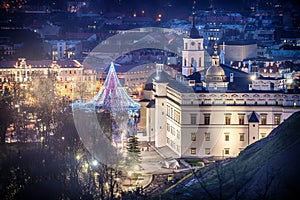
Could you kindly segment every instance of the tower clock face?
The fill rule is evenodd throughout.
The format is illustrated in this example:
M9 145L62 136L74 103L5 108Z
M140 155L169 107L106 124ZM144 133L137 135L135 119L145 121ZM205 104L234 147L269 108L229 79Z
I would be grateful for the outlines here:
M191 42L192 47L194 44L195 46L195 42Z

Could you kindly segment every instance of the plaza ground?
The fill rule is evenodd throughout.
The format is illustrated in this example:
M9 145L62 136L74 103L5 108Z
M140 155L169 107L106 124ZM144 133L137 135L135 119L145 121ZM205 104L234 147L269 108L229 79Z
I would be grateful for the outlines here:
M173 183L173 181L170 181L170 176L179 178L185 174L189 172L188 171L181 173L185 169L180 169L168 168L164 167L165 160L169 160L173 158L178 158L178 156L167 147L157 148L153 146L148 144L148 146L142 148L141 155L142 158L141 169L130 173L140 174L139 175L138 179L126 179L123 184L124 187L129 190L138 187L147 188L148 191L153 189L160 184L164 184L169 185Z

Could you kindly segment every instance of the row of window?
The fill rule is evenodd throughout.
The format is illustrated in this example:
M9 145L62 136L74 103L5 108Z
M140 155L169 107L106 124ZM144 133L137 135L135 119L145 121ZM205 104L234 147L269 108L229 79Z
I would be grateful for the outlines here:
M190 154L192 155L196 155L197 153L197 148L190 148ZM225 155L230 155L230 148L224 148L223 153ZM205 148L204 151L205 151L205 155L210 155L211 153L211 148ZM242 149L244 148L239 148L240 151L244 150Z
M202 45L200 44L202 43L198 42L198 50L201 50ZM188 43L185 43L184 48L186 51L188 48ZM192 46L195 45L195 42L192 42L191 44Z
M238 124L240 125L244 125L245 123L245 114L238 114ZM281 120L281 114L274 114L274 124L276 125L280 124ZM267 114L261 114L260 119L261 125L266 125L267 123ZM197 114L191 114L190 116L190 120L192 125L196 125L197 123ZM204 114L204 125L209 125L210 123L210 114ZM225 114L225 125L230 125L231 123L231 114Z
M171 108L168 104L167 107L167 116L174 120L178 123L180 123L180 112L178 110Z
M228 100L224 101L220 100L213 101L209 99L204 99L206 100L200 101L201 100L195 102L191 101L184 101L184 104L188 104L197 105L199 101L199 105L238 105L264 105L277 105L284 100L287 100L285 99L279 99L279 101L270 98L266 101L263 101L259 99L258 101L255 101L255 99L246 99L246 101L238 99L236 101L232 100ZM211 80L220 80L223 78L217 77L218 78L214 77L212 78L209 79ZM218 86L219 85L215 84L212 87L217 90ZM193 68L190 68L189 71L191 73L193 72ZM222 85L221 87L223 87ZM276 87L275 88L276 90Z
M170 147L178 152L180 151L180 146L175 144L175 142L168 137L167 138L167 145L168 143Z
M24 82L29 81L32 79L26 78L16 78L15 80L18 82ZM92 81L92 77L90 75L89 77L79 78L79 81ZM0 78L0 82L9 82L12 80L9 78ZM65 76L64 81L71 81L74 79L71 77L66 77ZM63 77L60 77L60 81L62 82L63 81Z
M239 136L239 141L245 141L245 133L240 133ZM229 141L230 139L230 133L224 133L224 139L225 141ZM196 141L197 139L196 133L191 133L191 141ZM205 134L205 141L209 141L211 140L210 138L210 134L211 133L207 132ZM260 133L262 139L263 138L266 136L266 133ZM253 139L255 139L254 137Z
M42 70L38 70L26 71L26 73L23 69L23 71L17 71L17 73L16 74L12 73L12 75L16 75L17 76L21 75L25 75L25 73L28 75L36 73L34 72L37 71L42 71ZM60 70L60 74L64 73L65 74L77 74L77 71L78 71L78 74L81 74L81 71L79 70L64 70ZM44 70L43 69L44 74L47 74L48 72L48 70ZM6 73L5 73L1 71L0 70L0 75L2 75L2 73L4 74L8 74Z
M184 60L184 66L185 66L192 65L190 66L194 65L194 60L195 62L194 57L192 57L190 63L187 63L187 59L185 57ZM198 64L196 60L196 64L198 67L201 66L202 61L201 63L202 59L201 61L201 56L198 61Z
M180 140L180 135L179 130L177 130L172 126L168 123L166 124L167 128L166 126L167 130L167 132L170 132L174 137L176 135L178 140L179 138Z

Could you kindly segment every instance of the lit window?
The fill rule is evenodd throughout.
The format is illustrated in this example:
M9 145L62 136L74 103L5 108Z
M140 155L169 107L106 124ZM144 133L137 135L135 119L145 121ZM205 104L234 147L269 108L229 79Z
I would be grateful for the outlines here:
M274 121L275 125L279 125L281 120L281 115L279 114L275 114L274 119Z
M210 141L210 133L206 132L205 135L205 141Z
M229 141L229 133L225 133L225 141Z
M230 153L229 149L230 150L229 148L225 148L224 150L224 154L227 155L231 154Z
M231 115L225 115L225 123L226 125L230 125L231 123Z
M240 133L240 141L244 141L245 139L245 134L244 133Z
M205 153L206 155L210 155L211 151L210 153L210 148L205 148Z
M196 148L191 148L191 154L194 155L196 154Z
M191 133L191 141L196 141L196 133Z
M244 116L245 115L241 114L237 117L239 117L239 125L244 125Z
M262 125L266 125L267 123L267 116L265 115L261 115L261 123Z

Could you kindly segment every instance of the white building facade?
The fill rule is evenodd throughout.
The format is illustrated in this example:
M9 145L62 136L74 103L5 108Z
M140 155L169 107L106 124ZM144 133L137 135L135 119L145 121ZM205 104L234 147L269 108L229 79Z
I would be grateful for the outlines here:
M259 81L259 77L254 80L249 74L224 65L219 66L219 56L215 53L212 57L212 66L207 69L196 73L201 74L205 74L205 78L194 79L195 84L191 84L191 78L187 77L179 78L175 80L162 71L157 73L153 80L152 99L146 108L147 118L147 134L156 147L160 147L167 146L180 157L235 157L247 146L265 137L282 122L295 112L300 110L300 93L285 89L285 79L274 79ZM265 87L266 84L272 85L277 87ZM259 86L260 82L264 85Z

